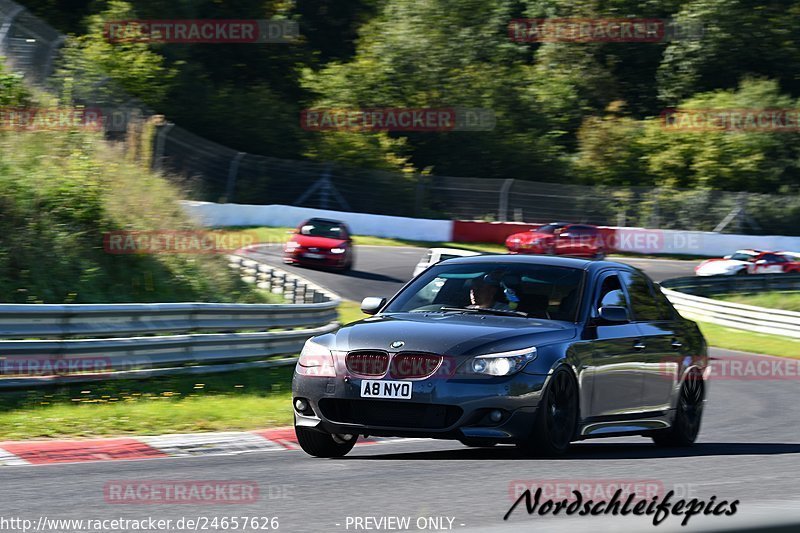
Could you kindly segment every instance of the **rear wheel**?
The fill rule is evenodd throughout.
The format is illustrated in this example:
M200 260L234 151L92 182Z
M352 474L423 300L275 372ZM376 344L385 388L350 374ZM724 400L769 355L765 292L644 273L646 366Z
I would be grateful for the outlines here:
M553 374L540 402L535 419L533 430L527 438L516 445L525 455L544 456L555 456L565 454L574 436L578 418L578 396L577 385L571 373L566 368L561 368Z
M357 435L343 434L330 434L303 427L295 426L295 431L299 445L308 454L317 457L341 457L347 454L354 446L358 437Z
M659 446L671 447L690 446L695 442L700 428L705 396L705 386L700 370L692 369L682 384L672 428L658 432L652 435L653 442Z

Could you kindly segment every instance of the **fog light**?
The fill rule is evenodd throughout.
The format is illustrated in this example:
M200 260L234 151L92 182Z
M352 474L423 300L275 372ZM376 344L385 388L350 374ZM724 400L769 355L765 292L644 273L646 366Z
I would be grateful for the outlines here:
M500 422L503 416L502 412L499 410L494 410L490 412L489 417L492 422Z
M308 404L305 399L301 399L297 398L295 402L295 409L299 412L303 412L308 408Z

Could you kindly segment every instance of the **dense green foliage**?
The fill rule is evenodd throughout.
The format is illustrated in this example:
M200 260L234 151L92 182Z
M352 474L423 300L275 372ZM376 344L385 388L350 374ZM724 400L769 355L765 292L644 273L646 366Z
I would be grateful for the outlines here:
M96 81L107 76L169 119L198 134L243 151L284 158L307 157L368 168L428 171L442 175L498 177L608 185L657 186L797 194L800 170L797 133L669 132L660 126L661 110L677 107L796 107L800 91L800 30L795 23L800 11L800 0L361 0L352 2L299 0L242 0L231 4L205 0L160 1L74 0L67 8L50 0L33 0L26 5L61 29L79 35L69 44L60 72L72 91L96 90ZM109 44L102 38L103 21L134 18L150 19L201 18L282 18L298 21L302 40L293 45L179 44ZM307 132L299 127L300 110L311 107L488 107L498 119L494 131L434 133ZM669 19L706 28L702 38L648 43L520 43L508 38L508 21L528 17L628 17Z
M195 254L121 255L106 253L103 247L103 233L115 230L178 230L195 228L180 208L178 191L164 179L127 160L123 152L106 144L98 133L82 131L45 131L25 133L0 130L0 302L33 303L145 302L158 301L268 301L271 297L246 285L221 257ZM0 101L11 107L35 100L18 78L8 75L0 67Z

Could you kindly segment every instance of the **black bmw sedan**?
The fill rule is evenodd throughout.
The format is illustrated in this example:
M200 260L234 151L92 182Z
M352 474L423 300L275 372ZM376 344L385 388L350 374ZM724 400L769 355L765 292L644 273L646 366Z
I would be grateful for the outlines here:
M297 364L293 382L293 405L297 438L304 451L318 457L342 456L350 451L360 435L424 437L458 440L468 446L487 446L511 442L526 454L549 456L563 454L574 440L640 434L663 446L690 446L698 435L705 398L708 362L706 343L695 323L681 317L655 284L639 270L621 263L541 256L478 256L447 260L424 271L391 299L365 298L361 310L373 316L307 341Z

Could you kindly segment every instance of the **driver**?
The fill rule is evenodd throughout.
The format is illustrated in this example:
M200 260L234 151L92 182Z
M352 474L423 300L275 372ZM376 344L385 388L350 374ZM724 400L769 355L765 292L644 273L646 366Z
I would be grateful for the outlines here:
M497 302L497 296L499 292L499 284L493 282L489 275L480 276L472 280L470 291L470 308L492 308Z

